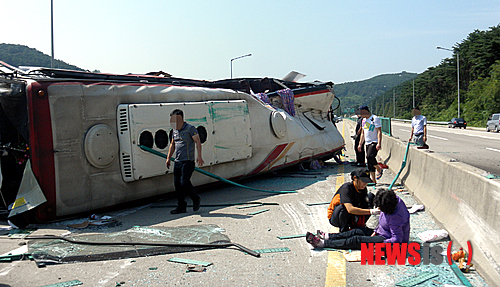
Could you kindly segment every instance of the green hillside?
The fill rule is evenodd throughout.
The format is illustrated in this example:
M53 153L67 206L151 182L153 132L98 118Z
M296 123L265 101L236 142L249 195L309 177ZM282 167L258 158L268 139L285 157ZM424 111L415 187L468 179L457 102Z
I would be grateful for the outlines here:
M465 119L469 125L484 127L488 118L491 114L500 112L500 24L485 31L476 30L469 34L467 38L453 47L454 53L443 51L444 55L448 54L450 57L443 60L439 65L429 68L415 78L415 103L420 107L422 112L429 120L440 121L449 121L452 117L456 117L458 113L457 70L457 53L459 53L460 79L460 103L461 117ZM381 114L383 105L385 105L386 116L393 117L393 89L396 95L396 117L410 119L413 97L413 91L412 80L401 84L387 91L384 95L384 100L381 95L372 101L373 109L376 114Z
M6 63L16 67L23 66L44 67L51 68L51 57L33 48L28 47L23 45L0 43L0 60ZM54 60L54 68L82 71L84 70L74 65L71 65L59 60Z
M335 94L341 101L341 108L356 108L363 104L369 104L371 100L383 94L394 87L410 80L416 77L417 73L409 73L404 71L400 73L379 75L366 80L360 81L337 84L334 87Z

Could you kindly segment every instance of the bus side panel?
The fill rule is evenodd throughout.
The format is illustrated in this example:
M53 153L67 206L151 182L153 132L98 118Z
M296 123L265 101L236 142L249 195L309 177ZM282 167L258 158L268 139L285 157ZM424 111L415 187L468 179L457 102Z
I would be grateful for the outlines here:
M47 200L47 202L37 208L35 215L37 220L42 221L47 221L56 218L56 200L55 177L53 139L49 104L47 91L48 83L43 85L37 82L33 82L28 87L28 91L27 96L28 100L29 126L29 133L31 157L32 169Z

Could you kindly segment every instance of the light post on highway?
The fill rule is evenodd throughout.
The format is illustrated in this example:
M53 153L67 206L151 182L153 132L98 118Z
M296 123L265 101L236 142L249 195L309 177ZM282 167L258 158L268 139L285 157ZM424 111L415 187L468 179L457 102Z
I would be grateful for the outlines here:
M395 102L396 104L395 97L395 88L393 91L393 116L395 119Z
M457 57L457 82L458 100L458 118L460 118L460 94L459 77L459 53L457 49L456 53ZM454 50L446 48L440 47L436 47L436 49L446 50L449 51L454 52Z
M383 110L382 114L385 118L385 90L382 96L382 104ZM386 87L384 84L384 91Z
M250 56L252 56L252 54L247 54L245 55L233 58L230 60L231 72L231 80L233 77L233 73L232 64L234 60Z
M53 68L54 64L54 40L53 17L53 0L51 0L51 68Z
M413 81L413 108L415 108L415 91L414 78Z

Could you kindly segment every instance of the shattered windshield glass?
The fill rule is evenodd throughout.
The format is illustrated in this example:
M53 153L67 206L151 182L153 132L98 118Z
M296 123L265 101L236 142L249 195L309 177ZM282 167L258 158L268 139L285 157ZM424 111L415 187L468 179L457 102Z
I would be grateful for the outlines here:
M174 253L186 252L213 248L206 246L180 246L183 244L221 244L230 243L229 237L223 234L224 230L216 225L192 225L194 226L172 227L143 227L137 226L129 230L111 233L89 234L77 236L69 236L63 237L70 240L81 241L92 243L92 245L86 244L77 244L56 238L31 240L28 243L28 249L37 263L55 264L58 263L70 263L94 261L129 258ZM154 245L155 243L162 244L174 244L174 246L164 246ZM115 243L118 245L104 245L101 243ZM134 243L149 244L153 245L135 245ZM121 243L129 245L119 245Z

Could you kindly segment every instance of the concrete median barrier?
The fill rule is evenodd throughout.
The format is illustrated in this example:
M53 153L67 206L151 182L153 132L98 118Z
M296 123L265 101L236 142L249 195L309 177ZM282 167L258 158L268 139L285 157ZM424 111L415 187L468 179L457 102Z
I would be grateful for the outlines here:
M449 158L411 147L408 154L407 165L401 173L399 181L406 185L425 206L428 211L447 229L451 236L455 247L462 246L467 251L467 241L472 242L473 264L491 286L496 286L500 280L500 180L491 180L481 176L485 171L460 162L455 162ZM383 135L382 150L378 154L395 174L400 169L404 156L406 144L400 140Z

